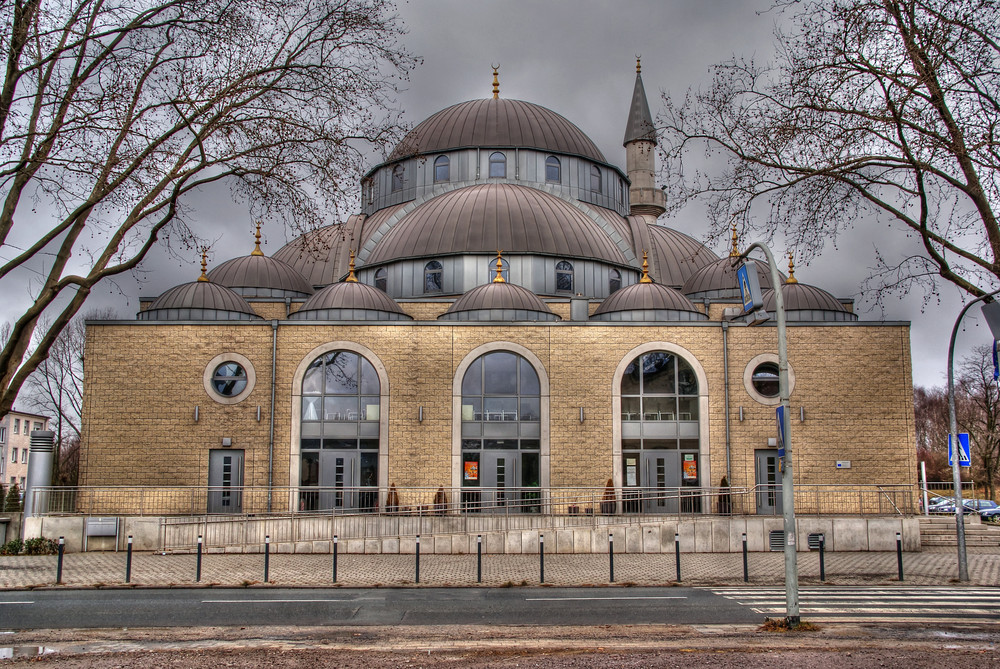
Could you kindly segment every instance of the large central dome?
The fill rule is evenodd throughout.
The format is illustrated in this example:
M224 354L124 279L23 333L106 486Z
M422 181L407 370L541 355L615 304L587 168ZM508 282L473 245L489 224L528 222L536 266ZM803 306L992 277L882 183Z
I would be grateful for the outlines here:
M527 148L581 156L603 163L608 163L594 142L575 125L559 114L542 106L518 100L491 98L459 103L434 114L415 127L396 147L389 157L389 162L410 156L470 147Z

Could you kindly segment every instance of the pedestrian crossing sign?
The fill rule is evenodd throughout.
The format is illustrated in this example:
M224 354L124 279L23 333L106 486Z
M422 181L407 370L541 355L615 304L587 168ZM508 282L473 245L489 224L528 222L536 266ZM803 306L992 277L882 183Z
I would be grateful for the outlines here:
M962 467L971 467L971 457L969 437L969 433L958 433L959 440L960 454L959 465ZM948 443L948 460L949 466L954 466L953 442L951 433L949 434Z

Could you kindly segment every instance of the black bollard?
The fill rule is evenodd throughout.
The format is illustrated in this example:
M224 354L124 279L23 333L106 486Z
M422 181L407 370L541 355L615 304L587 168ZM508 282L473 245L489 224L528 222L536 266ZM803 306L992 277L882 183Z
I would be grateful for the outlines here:
M200 582L201 579L202 567L203 539L202 535L199 535L197 542L196 574L196 582Z
M332 574L333 578L333 582L336 583L338 579L338 536L334 534L333 539L333 572Z
M825 582L825 535L820 533L819 538L819 550L820 572L820 580Z
M545 583L544 574L544 535L540 533L539 538L539 544L540 566L540 583Z
M680 555L679 538L679 534L675 532L675 553L676 575L676 581L679 582L681 581L681 570Z
M482 536L477 534L477 583L482 583Z
M613 534L609 532L609 565L610 577L609 582L613 583L615 581L614 574L614 557L613 538Z
M745 532L742 535L743 566L743 578L744 582L748 582L748 551L747 536Z
M415 550L415 583L419 584L420 580L420 535L416 535Z
M264 582L267 583L269 582L269 565L270 543L270 539L269 535L265 535L265 549L264 572Z
M64 555L65 541L63 536L60 536L58 540L57 574L56 584L62 584L62 576Z
M133 536L128 534L127 541L127 549L126 572L125 582L130 584L131 578L133 548Z
M897 562L898 572L898 579L901 583L904 579L901 533L897 531L896 536Z

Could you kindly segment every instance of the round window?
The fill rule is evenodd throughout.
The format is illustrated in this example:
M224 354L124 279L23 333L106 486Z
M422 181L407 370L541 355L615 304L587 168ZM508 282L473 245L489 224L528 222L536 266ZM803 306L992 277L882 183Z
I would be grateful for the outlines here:
M247 374L244 368L240 364L230 361L219 365L215 369L213 373L211 384L212 389L221 396L229 398L237 396L246 389L248 382Z
M760 395L770 398L779 396L779 374L778 365L772 362L763 362L754 368L751 379L753 387Z

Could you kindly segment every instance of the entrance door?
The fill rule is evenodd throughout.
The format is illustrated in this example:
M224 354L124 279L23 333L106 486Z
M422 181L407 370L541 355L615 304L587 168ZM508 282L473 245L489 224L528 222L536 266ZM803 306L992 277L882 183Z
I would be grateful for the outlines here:
M520 485L520 472L517 466L518 452L514 451L484 451L482 453L481 467L483 504L487 507L497 507L516 506L518 498L518 489Z
M359 453L355 451L322 451L320 455L320 480L319 509L352 509L358 506L358 486Z
M244 450L219 449L209 451L208 504L208 513L242 513L242 495Z
M779 460L777 449L755 450L755 463L756 505L758 514L774 515L779 512L782 504L781 491L781 477L778 464Z
M679 453L675 451L644 451L642 455L642 465L640 469L644 500L643 509L644 513L676 513L678 509L678 500L680 481L680 462Z

